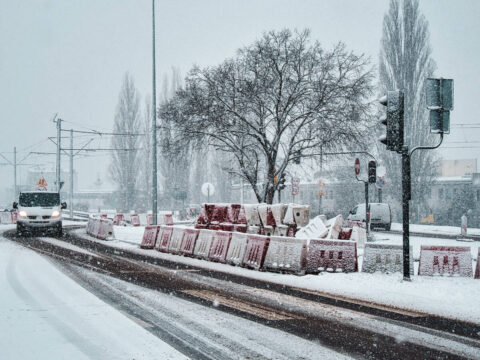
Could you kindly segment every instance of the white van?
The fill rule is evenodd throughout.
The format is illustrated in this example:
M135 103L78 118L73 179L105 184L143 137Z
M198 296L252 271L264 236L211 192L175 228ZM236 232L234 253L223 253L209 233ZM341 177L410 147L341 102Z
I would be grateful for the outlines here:
M370 228L383 228L388 231L391 229L392 215L391 210L389 204L385 203L369 203L370 221ZM351 210L347 218L347 224L360 223L365 223L366 219L365 212L365 203L356 206Z
M51 231L55 232L58 236L62 236L62 217L61 210L66 208L66 203L61 203L59 192L38 191L33 191L29 192L21 192L19 196L19 203L13 202L13 208L18 210L17 215L17 233L20 234L35 230Z

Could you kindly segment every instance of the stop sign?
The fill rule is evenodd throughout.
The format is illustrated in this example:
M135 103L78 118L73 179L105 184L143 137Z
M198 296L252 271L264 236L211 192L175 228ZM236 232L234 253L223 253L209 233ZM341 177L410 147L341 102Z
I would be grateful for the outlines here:
M355 174L358 175L360 174L360 163L359 158L356 158L355 161Z

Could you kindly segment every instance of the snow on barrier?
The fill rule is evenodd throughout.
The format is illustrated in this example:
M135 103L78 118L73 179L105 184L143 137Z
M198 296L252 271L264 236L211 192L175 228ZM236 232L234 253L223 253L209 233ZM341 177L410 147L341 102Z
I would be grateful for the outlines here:
M480 246L478 249L478 253L477 257L476 266L475 274L474 278L476 279L480 279Z
M208 259L209 254L212 241L215 231L210 230L206 229L202 229L199 233L195 247L194 252L194 256L203 259Z
M226 263L234 265L241 265L244 257L247 245L247 234L234 232L231 237L230 243L226 257Z
M142 240L140 247L144 249L153 249L155 246L159 232L160 228L160 226L156 225L158 226L146 226L144 232Z
M174 227L173 230L168 249L168 252L174 254L178 254L180 253L181 245L183 238L184 232L184 228Z
M159 232L158 239L156 244L155 249L162 252L168 252L169 246L173 231L173 227L169 226L161 226L161 228Z
M262 268L267 250L269 242L269 238L265 236L259 235L248 235L247 240L247 246L242 264L244 267L251 268L258 270Z
M121 222L125 221L124 215L120 213L121 214L115 214L114 217L113 221L113 225L117 226L121 224Z
M226 257L232 234L231 232L220 231L216 231L213 237L208 258L212 261L218 262L225 263Z
M310 221L309 224L299 230L296 235L296 238L306 239L319 238L323 238L327 236L328 232L325 222L325 215L319 215Z
M112 238L114 237L113 228L113 221L110 219L100 218L102 219L97 220L99 224L98 229L98 233L97 231L96 236L98 239L105 240L108 238Z
M195 229L185 229L183 239L181 246L180 251L181 254L187 256L193 256L194 251L196 242L199 234L199 230Z
M403 273L403 245L378 244L366 243L362 266L362 272L369 273L379 272L386 273L393 273L398 272ZM413 257L412 252L412 248L410 245L409 253L410 271L410 275L414 275Z
M343 219L342 215L339 215L327 221L328 233L327 238L330 239L338 239L339 236L342 231Z
M300 239L285 237L271 236L264 262L263 268L267 270L291 272L296 273L303 273L305 270L307 250L307 239Z
M418 275L428 276L439 275L453 276L472 277L472 266L471 251L470 247L456 246L421 246L419 268Z
M360 248L364 248L367 240L366 229L362 227L357 226L353 226L352 231L350 238L351 241L355 241L357 243L357 247Z
M11 212L6 212L0 212L0 223L3 224L12 224L12 216Z
M131 214L130 217L131 224L134 226L140 226L140 218L138 214Z
M339 272L354 272L358 271L357 254L357 250L356 243L352 241L345 241L317 239L312 239L309 244L307 254L307 258L306 273L318 273L322 271Z

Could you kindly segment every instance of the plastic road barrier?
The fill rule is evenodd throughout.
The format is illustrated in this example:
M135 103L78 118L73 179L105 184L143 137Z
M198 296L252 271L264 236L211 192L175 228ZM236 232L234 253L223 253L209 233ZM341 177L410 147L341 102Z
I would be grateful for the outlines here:
M91 217L89 217L87 223L86 229L86 233L91 236L92 236L93 232L94 221L96 221Z
M139 218L141 226L146 226L147 224L147 215L145 214L139 214Z
M379 272L386 273L394 273L396 272L403 273L403 246L401 245L380 244L366 243L362 266L362 272L369 273ZM410 245L409 253L410 271L410 275L414 275L413 257L412 252L412 248Z
M352 228L342 228L342 230L339 235L338 238L338 239L343 240L350 240L353 230Z
M247 234L243 233L232 233L230 243L226 257L226 262L233 265L241 265L243 260L247 245Z
M252 268L258 270L262 268L267 250L269 242L269 238L265 236L257 235L248 235L247 240L247 246L242 264L244 266L248 268Z
M272 226L267 225L263 227L262 235L271 236L275 235L274 234L274 227Z
M298 239L294 238L273 236L270 240L264 263L263 268L267 270L292 272L295 273L302 273L305 271L307 250L307 239Z
M242 205L241 204L239 211L236 221L236 224L240 224L247 225L247 219L245 209L246 208Z
M225 263L226 257L232 234L231 232L217 231L214 235L210 249L209 256L209 260L218 262Z
M324 221L324 215L319 215L310 221L309 224L299 230L296 235L297 238L305 239L320 238L324 238L328 235L328 230Z
M366 233L366 229L362 227L357 226L353 226L352 231L352 233L349 240L357 242L357 247L360 248L364 248L366 243L367 238Z
M476 266L475 274L474 278L476 279L480 279L480 248L478 248L478 252Z
M310 216L310 206L306 205L296 205L292 207L292 208L294 219L297 226L300 227L306 226L309 222Z
M258 205L252 204L247 204L243 206L245 211L246 218L248 226L260 226L261 224L260 217L258 213Z
M181 244L183 240L184 230L186 229L182 228L174 227L172 235L170 241L169 245L168 250L169 253L176 254L180 253L181 245Z
M196 242L199 234L199 230L193 229L185 229L182 244L181 243L180 253L186 256L193 256L194 251Z
M173 219L173 215L171 214L162 214L157 216L159 217L157 218L160 225L166 225L171 226L174 224Z
M102 219L107 219L108 217L108 215L106 214L101 214L100 217Z
M173 231L173 227L169 226L161 226L161 228L159 232L158 239L155 248L159 251L164 252L168 252L169 246Z
M327 221L327 226L329 230L327 237L329 239L337 239L342 230L343 220L342 214L337 216Z
M94 237L97 237L100 231L100 219L96 219L96 218L92 221L94 221L92 229L92 233L90 234Z
M271 212L275 222L276 226L280 226L282 223L286 213L288 206L285 204L275 204L270 206Z
M322 271L341 272L354 272L358 271L357 254L357 250L356 243L351 241L341 241L318 239L310 240L307 255L307 260L306 273L317 273Z
M249 225L247 229L247 233L250 234L259 234L260 232L260 227L258 226L251 226Z
M274 236L287 236L288 228L288 226L287 225L279 224L281 225L277 225L274 230Z
M146 215L147 219L147 225L153 225L153 214L148 214Z
M138 214L131 214L130 219L131 217L131 224L134 226L140 226L140 219Z
M454 247L446 246L421 246L419 268L418 275L427 276L440 275L453 276L472 277L472 266L471 251L470 247L466 247L458 246Z
M160 228L160 226L156 225L158 226L146 226L144 232L142 240L140 247L144 249L153 249L155 246Z
M96 221L99 223L99 224L96 236L98 239L105 240L108 238L112 238L114 237L113 230L113 220L109 219L102 218Z
M12 214L9 212L0 212L0 223L3 224L12 224Z
M247 231L247 225L245 224L234 224L234 231L237 232L246 233Z
M213 236L215 233L214 231L206 229L202 229L199 233L195 247L194 252L194 256L203 259L208 259L209 254Z
M234 231L234 229L235 225L233 223L229 223L225 222L220 224L220 229L224 231L230 231L230 232Z
M125 221L124 219L124 215L122 214L115 214L113 222L113 225L117 225L116 226L120 225L121 222Z
M268 213L268 205L266 204L259 204L257 208L257 211L260 218L261 224L264 226L268 225L267 221Z

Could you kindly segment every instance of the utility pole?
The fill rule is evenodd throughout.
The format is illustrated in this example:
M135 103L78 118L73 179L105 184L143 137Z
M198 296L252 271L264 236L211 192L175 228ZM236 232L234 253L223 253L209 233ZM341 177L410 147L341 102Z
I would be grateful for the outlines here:
M158 208L157 203L158 199L157 192L157 137L156 133L157 129L156 122L156 75L155 52L155 0L152 0L152 108L152 147L153 145L152 154L152 221L153 225L157 225L157 212Z
M56 179L57 191L60 192L61 185L60 184L60 180L61 176L60 174L61 168L60 164L61 158L61 121L62 121L60 118L56 119L57 131L57 140L56 167Z
M14 194L15 200L16 202L18 192L17 189L17 168L16 151L16 147L14 147L14 161L13 165L14 169Z
M74 158L73 149L73 129L70 129L70 192L69 197L70 217L73 221L73 171L73 156Z

